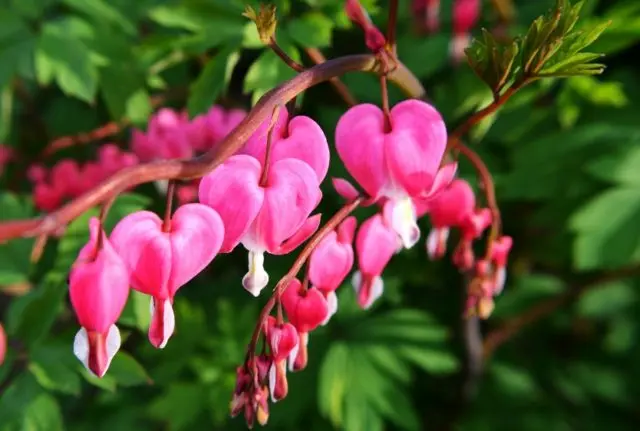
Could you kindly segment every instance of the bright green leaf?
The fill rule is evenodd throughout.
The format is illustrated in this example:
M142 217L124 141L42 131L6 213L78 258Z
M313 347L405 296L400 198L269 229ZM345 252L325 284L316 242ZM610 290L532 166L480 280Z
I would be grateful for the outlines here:
M63 0L64 3L73 9L78 11L100 22L107 22L120 28L130 34L134 34L137 32L134 24L116 8L110 5L109 3L102 0Z
M81 388L81 381L80 376L77 371L78 362L73 353L71 346L72 340L68 340L68 343L53 343L49 342L36 345L30 353L30 362L28 368L41 386L47 389L74 395L79 395Z
M322 48L330 45L332 40L333 21L323 14L316 12L311 12L293 20L288 24L287 29L288 33L294 41L305 47Z
M577 310L579 314L587 317L598 318L612 317L620 314L623 310L628 309L636 303L638 298L635 287L628 283L623 281L603 284L594 288L590 289L582 295L577 303Z
M130 355L125 352L121 351L117 353L109 367L109 374L119 385L126 386L135 386L143 384L149 384L153 383L143 366Z
M189 115L194 116L206 112L212 106L229 82L234 68L239 58L239 54L235 47L232 46L220 52L206 64L199 76L190 87L190 95L187 104Z
M269 50L265 50L255 62L250 67L245 78L244 87L244 92L253 92L252 99L252 104L255 104L264 94L283 82L295 76L295 72L288 67L276 54ZM283 45L282 48L296 61L300 61L299 51L294 47L287 47Z

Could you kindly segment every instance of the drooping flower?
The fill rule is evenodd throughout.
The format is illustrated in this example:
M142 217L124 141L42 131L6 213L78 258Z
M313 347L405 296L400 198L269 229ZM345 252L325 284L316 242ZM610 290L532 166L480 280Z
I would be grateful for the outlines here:
M443 257L446 251L446 244L451 228L462 226L466 219L472 216L476 205L474 192L470 185L464 180L460 179L456 179L444 190L428 203L426 210L429 214L433 226L426 243L428 255L432 259L437 259Z
M469 217L465 218L460 228L461 233L461 237L452 257L453 263L462 270L470 270L473 266L475 257L473 253L472 245L474 240L480 237L485 230L492 224L492 215L490 210L486 208L481 208L475 210Z
M358 304L364 309L368 308L382 295L384 286L381 274L391 258L402 246L397 234L387 223L383 214L377 214L364 221L360 227L356 236L356 250L359 270L354 275L352 281L357 297ZM390 206L385 206L388 214Z
M386 39L382 32L374 25L371 19L359 0L345 0L345 11L349 19L360 26L363 30L365 34L365 43L368 49L373 52L377 52L383 49L386 43Z
M473 28L478 20L480 15L481 4L481 0L454 0L453 9L453 38L451 42L450 48L452 56L455 61L460 61L465 55L464 51L470 43L470 32Z
M188 158L193 156L194 150L189 138L189 121L186 112L178 112L168 108L162 108L150 118L147 133L134 129L132 133L131 149L138 156L141 161L150 161L160 159Z
M249 269L242 282L245 289L256 297L268 283L268 275L264 268L264 252L278 255L288 253L297 247L317 229L320 220L319 215L310 217L311 211L319 204L322 194L318 185L327 173L329 154L327 144L321 129L311 120L304 117L295 117L286 125L287 117L282 113L275 125L272 134L272 148L268 166L264 166L268 126L269 122L263 123L250 139L242 150L243 154L234 155L201 180L199 191L199 201L213 208L222 216L226 230L221 252L231 252L240 242L249 252ZM265 168L268 174L263 178Z
M340 224L336 230L328 233L314 249L309 259L309 279L313 286L324 292L328 292L335 291L342 283L350 271L353 265L354 259L353 249L352 245L356 228L356 221L355 217L348 217Z
M209 207L199 204L187 204L179 208L173 216L169 226L163 226L163 221L154 213L147 211L132 213L121 220L112 232L111 241L125 263L130 274L132 288L151 296L151 321L149 329L149 340L156 348L164 348L175 327L175 321L172 303L177 291L206 267L218 253L224 236L224 226L219 215Z
M397 232L406 248L412 247L419 240L420 232L416 221L417 215L412 199L426 200L433 197L449 184L455 175L456 164L452 163L439 168L446 148L447 133L444 121L435 108L424 102L416 100L406 100L393 107L390 113L391 131L385 131L384 112L378 107L371 104L361 104L351 108L340 118L336 130L336 147L339 155L349 172L370 197L377 199L385 198L392 202L390 225Z
M269 370L269 387L272 398L274 402L285 398L288 392L288 382L286 376L286 366L287 360L292 351L297 348L299 340L296 328L290 323L283 322L279 323L276 318L269 316L267 322L265 330L265 334L269 344L271 355L273 360Z
M126 266L105 235L97 218L91 218L90 223L90 240L81 250L70 272L69 279L69 291L71 302L81 328L75 336L73 348L75 356L84 364L86 368L99 377L105 374L114 356L120 347L121 341L120 333L115 324L123 310L129 293L129 277Z
M440 23L440 0L413 0L412 8L414 15L421 27L424 27L430 34L435 32L439 29Z
M491 260L494 266L494 290L495 290L494 294L497 295L501 293L504 287L506 280L506 269L508 257L513 244L513 239L509 236L502 236L494 241L491 247Z

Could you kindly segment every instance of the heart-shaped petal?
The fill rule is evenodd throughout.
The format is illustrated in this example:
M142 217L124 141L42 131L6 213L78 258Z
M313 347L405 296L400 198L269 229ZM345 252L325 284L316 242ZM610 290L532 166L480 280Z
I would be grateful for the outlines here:
M188 282L206 267L214 258L220 249L224 235L224 226L221 218L216 211L202 204L193 203L181 206L172 217L170 230L172 269L169 284L171 289L170 293L172 297L178 288Z
M128 215L117 224L110 237L111 241L128 268L131 278L131 286L141 292L163 300L172 296L169 284L172 270L172 249L169 235L162 231L162 221L155 213L148 211L140 211Z
M245 155L236 155L229 158L221 165L201 180L199 188L199 198L200 202L214 209L221 216L225 229L225 235L220 252L227 253L232 251L251 227L263 204L264 190L258 185L262 170L260 164L255 158Z
M354 261L353 250L350 244L344 244L338 241L338 234L334 231L328 234L313 251L309 260L309 278L313 286L325 292L337 289L346 277L351 269Z
M356 249L358 257L359 269L365 275L380 275L387 264L398 248L399 244L399 238L395 231L385 224L382 215L376 214L363 222L356 236Z
M428 193L431 189L433 184L446 148L447 140L447 133L445 123L438 111L432 106L427 103L417 100L406 100L394 106L390 113L391 117L392 129L390 133L386 135L385 150L385 155L390 176L395 188L401 189L407 194L412 197Z
M306 163L295 159L285 159L274 163L269 170L268 180L265 188L263 204L243 243L249 249L277 250L282 243L291 237L303 226L312 210L316 207L321 194L315 173Z
M282 304L292 325L301 333L306 333L311 331L318 327L325 319L329 311L326 300L320 291L314 288L304 290L299 280L293 279L288 284L281 297Z
M461 179L457 179L452 182L449 187L443 191L430 202L430 215L432 224L436 227L456 227L461 225L465 219L473 213L475 206L475 195L473 190L467 181Z
M348 171L369 196L376 197L390 184L385 164L385 152L384 115L381 109L371 104L361 104L351 108L340 118L336 127L335 143L338 154Z

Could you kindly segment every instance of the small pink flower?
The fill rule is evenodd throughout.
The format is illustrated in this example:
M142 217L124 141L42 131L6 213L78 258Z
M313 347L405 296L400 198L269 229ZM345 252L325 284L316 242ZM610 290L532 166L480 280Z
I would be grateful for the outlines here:
M365 31L365 40L367 48L374 52L377 52L384 48L386 42L386 38L378 28L372 23L371 19L366 11L360 3L359 0L345 0L345 11L350 20L359 25Z
M211 208L198 204L187 204L179 208L174 214L167 231L163 231L163 221L154 213L147 211L133 213L122 219L113 230L111 240L115 248L122 257L130 273L133 288L152 297L151 304L151 322L149 330L149 339L156 348L164 348L175 327L175 322L172 304L177 291L200 272L213 260L220 248L224 234L224 227L220 216Z
M494 294L497 295L501 293L504 287L506 279L506 269L508 257L513 244L513 239L509 236L500 236L491 246L491 259L495 269L495 290Z
M274 361L280 361L286 359L298 343L298 335L295 327L291 323L283 322L279 324L276 318L270 315L267 321L265 334L269 344L272 356Z
M356 247L359 270L353 275L352 283L357 295L357 303L364 309L368 308L382 295L384 286L381 274L391 258L402 246L396 232L388 226L382 214L376 214L363 222L356 236Z
M69 290L71 302L79 323L82 327L75 336L73 348L75 356L84 364L86 368L99 377L105 374L113 357L119 349L121 342L120 333L115 324L124 308L129 292L129 278L126 266L120 257L115 251L102 230L98 219L93 217L90 221L90 240L81 250L78 257L71 270L69 277ZM98 250L98 236L101 236L100 249Z
M313 286L325 292L335 291L344 280L350 271L353 265L354 259L353 249L352 245L356 227L356 221L355 217L348 217L338 226L337 230L328 233L316 247L309 258L309 278Z
M281 108L272 130L272 144L270 158L271 165L280 160L291 158L301 160L310 166L315 172L320 184L328 172L330 153L326 137L318 124L310 118L305 116L296 116L289 120L287 111ZM254 156L264 167L268 133L271 118L261 124L238 153Z
M318 289L314 288L305 289L297 279L293 279L289 283L282 294L281 301L290 323L297 329L299 333L307 333L317 328L324 320L328 313L328 305L323 295Z
M464 51L470 43L470 32L480 17L481 0L454 0L453 9L453 37L450 48L453 57L455 61L459 61L465 57Z
M47 179L48 173L47 169L43 165L39 164L33 164L28 168L27 173L27 177L31 182L36 183L43 182Z
M180 113L168 108L161 108L150 120L148 129L146 134L140 131L134 129L132 133L132 138L131 147L134 153L143 161L150 161L158 159L165 159L188 158L192 157L194 152L189 137L189 122L186 113L182 112Z
M45 182L42 182L35 185L33 194L36 207L45 212L51 212L58 208L62 203L63 199L63 195L62 191L54 188Z
M202 179L199 189L199 201L217 210L225 224L225 237L221 248L221 252L230 252L241 242L249 252L249 270L242 280L243 287L253 295L258 296L261 290L268 284L269 278L264 268L264 252L278 255L289 253L312 235L319 225L320 215L309 217L310 213L318 204L322 195L315 172L306 162L293 158L287 158L276 161L270 166L266 183L261 186L262 167L258 160L250 156L241 154L232 156L211 173Z
M430 216L433 227L427 239L427 250L428 254L431 259L437 259L443 257L446 251L446 244L449 234L450 228L462 226L468 218L472 216L475 209L475 195L473 190L466 180L456 179L443 191L428 203L428 212Z
M231 109L227 110L220 106L214 105L208 112L193 119L190 124L190 138L192 146L196 151L208 151L229 134L247 115L245 111L240 109Z
M412 199L426 200L435 196L450 183L455 174L456 164L450 164L440 168L441 161L446 148L447 136L445 124L440 114L429 104L416 100L406 100L394 106L390 113L391 131L385 132L384 115L381 109L372 104L361 104L351 108L340 118L336 130L336 147L339 155L347 169L368 195L375 199L387 198L392 204L390 224L402 239L404 247L410 248L418 241L420 233L416 222L417 214Z

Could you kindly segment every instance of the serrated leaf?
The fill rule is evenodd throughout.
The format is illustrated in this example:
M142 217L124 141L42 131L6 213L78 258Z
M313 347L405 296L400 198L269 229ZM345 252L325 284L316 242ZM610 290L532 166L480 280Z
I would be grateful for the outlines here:
M36 64L38 80L42 85L47 85L53 78L64 93L78 98L86 102L93 102L98 84L98 71L92 60L91 51L78 39L65 34L61 33L57 27L45 25L40 36L36 53Z
M236 47L230 46L217 54L217 55L208 61L198 77L190 87L190 95L187 103L188 111L192 117L204 112L208 111L228 84L231 78L232 72L240 57Z
M332 41L332 32L334 24L328 17L318 12L311 12L305 14L300 17L293 20L288 24L287 29L288 33L294 41L300 44L304 47L309 47L322 48L330 45Z

